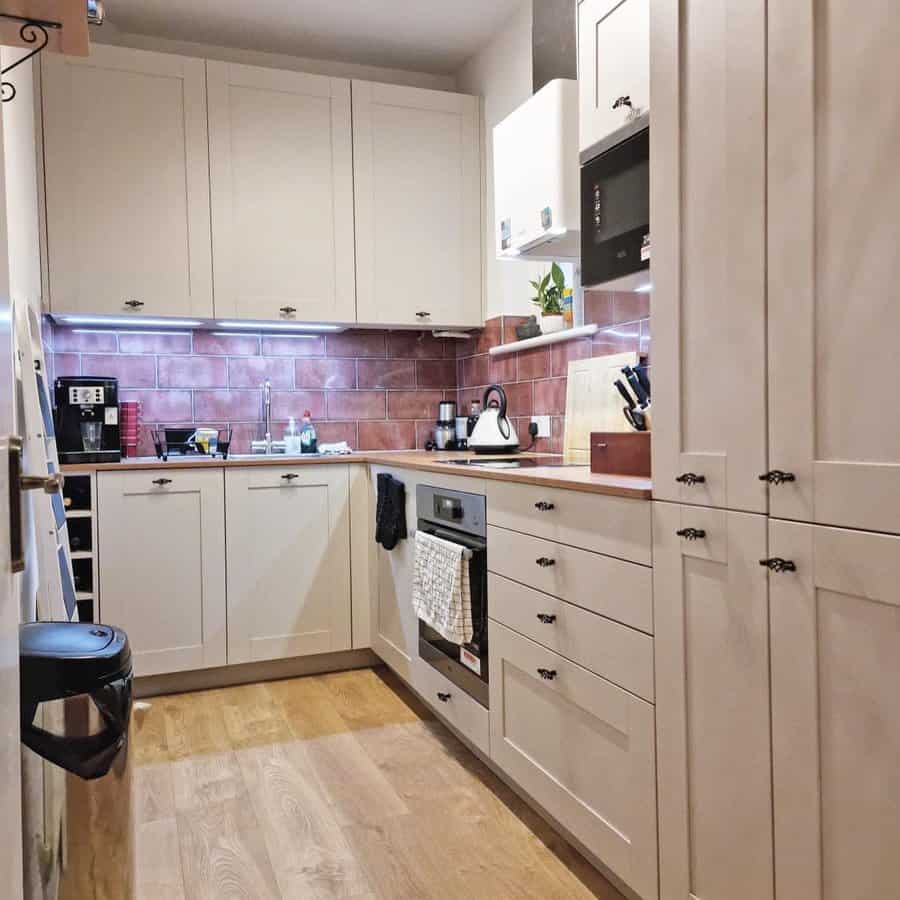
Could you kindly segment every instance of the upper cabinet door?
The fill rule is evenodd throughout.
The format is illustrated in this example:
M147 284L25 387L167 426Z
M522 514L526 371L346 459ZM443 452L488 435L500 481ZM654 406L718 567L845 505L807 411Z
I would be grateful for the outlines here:
M896 850L900 842L900 779L896 763L900 755L900 656L897 651L900 634L900 537L773 520L769 524L771 554L794 563L796 570L770 574L772 661L772 705L776 895L791 900L882 900L899 895L900 863Z
M213 248L216 316L227 317L337 322L352 322L356 320L351 106L349 80L208 61L207 65Z
M357 304L359 321L366 324L482 326L481 217L481 184L478 98L470 96L408 87L353 81L353 124L357 257Z
M654 110L651 131L651 230L652 236L654 412L653 468L654 498L755 512L767 510L766 485L758 479L766 468L766 405L765 206L766 196L765 103L766 65L765 0L657 0L651 25L651 76ZM809 412L802 402L791 402L795 415L802 420ZM781 388L793 397L790 385Z
M900 533L900 422L894 390L900 382L900 308L896 289L900 276L897 223L900 206L900 125L895 115L872 115L864 99L883 95L885 85L900 81L900 21L891 0L849 4L826 0L813 3L769 0L769 244L770 466L793 474L797 480L771 488L771 511L779 517Z
M213 315L205 62L174 55L95 45L86 59L43 53L43 109L50 299L51 311L58 313L99 313L207 317Z
M586 150L627 123L632 114L648 112L650 101L649 47L650 23L650 0L582 0L578 7L579 103L580 150Z

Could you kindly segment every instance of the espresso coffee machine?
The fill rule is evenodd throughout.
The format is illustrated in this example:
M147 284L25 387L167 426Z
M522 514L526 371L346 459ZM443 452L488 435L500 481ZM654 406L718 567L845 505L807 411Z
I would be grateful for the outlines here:
M60 464L75 464L117 462L121 459L117 380L111 377L58 377L54 384L55 427Z

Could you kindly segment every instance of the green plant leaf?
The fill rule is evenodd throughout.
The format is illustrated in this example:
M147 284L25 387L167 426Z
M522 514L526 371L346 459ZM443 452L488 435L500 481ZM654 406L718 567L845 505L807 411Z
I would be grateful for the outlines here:
M547 291L546 290L550 282L551 276L548 272L541 281L541 290Z
M565 286L565 274L559 265L553 261L551 269L551 274L554 284L559 292L561 293Z

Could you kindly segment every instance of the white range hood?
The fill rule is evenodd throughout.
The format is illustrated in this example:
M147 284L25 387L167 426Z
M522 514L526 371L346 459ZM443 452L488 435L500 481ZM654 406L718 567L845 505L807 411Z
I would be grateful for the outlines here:
M575 260L580 259L580 165L578 151L578 82L573 79L556 79L548 83L493 129L495 216L495 235L497 254L500 259Z

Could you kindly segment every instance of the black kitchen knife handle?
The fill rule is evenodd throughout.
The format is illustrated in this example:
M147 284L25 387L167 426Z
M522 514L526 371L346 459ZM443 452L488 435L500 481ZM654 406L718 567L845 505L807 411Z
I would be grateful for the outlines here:
M644 366L636 366L633 370L638 379L648 398L651 398L651 386L646 367Z
M628 405L628 409L635 409L636 405L635 401L621 380L618 379L613 382L622 397Z
M641 409L645 409L649 404L649 398L645 392L633 369L629 366L624 366L621 371L626 377L628 384L631 388L636 398Z
M644 414L639 410L627 407L623 407L623 413L627 421L636 431L643 432L647 430L646 420Z

